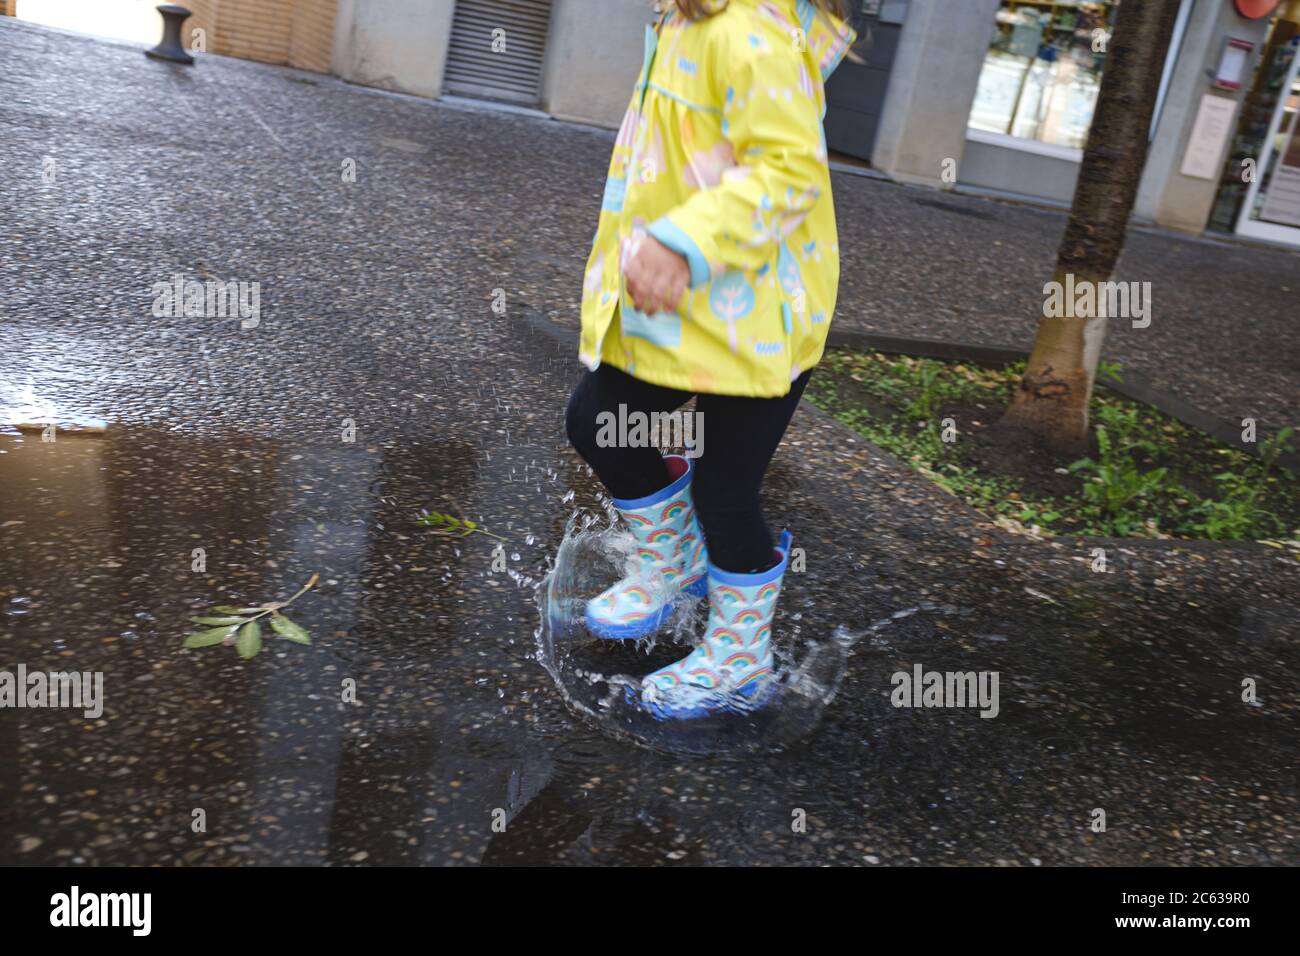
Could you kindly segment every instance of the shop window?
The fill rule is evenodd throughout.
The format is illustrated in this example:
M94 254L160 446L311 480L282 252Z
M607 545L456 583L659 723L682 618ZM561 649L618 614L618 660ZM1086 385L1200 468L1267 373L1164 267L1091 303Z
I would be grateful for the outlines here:
M1300 170L1300 70L1293 64L1300 52L1300 25L1280 18L1272 23L1253 86L1244 103L1238 127L1225 167L1209 223L1211 229L1227 233L1236 232L1242 205L1250 194L1251 178L1259 178L1261 188L1256 190L1249 219L1300 227L1300 174L1292 170ZM1266 167L1258 166L1267 151ZM1268 142L1270 129L1274 131L1273 143Z
M1091 123L1118 3L1114 0L1091 2L1031 2L1027 0L1003 0L996 14L992 40L983 65L969 121L971 129L1003 134L1062 147L1083 148Z

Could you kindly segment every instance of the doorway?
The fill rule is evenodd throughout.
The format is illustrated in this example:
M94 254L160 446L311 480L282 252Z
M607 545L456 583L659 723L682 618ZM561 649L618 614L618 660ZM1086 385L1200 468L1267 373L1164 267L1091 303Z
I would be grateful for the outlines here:
M1292 36L1273 63L1276 98L1270 123L1257 164L1257 173L1248 184L1236 225L1236 232L1242 236L1300 246L1300 35Z

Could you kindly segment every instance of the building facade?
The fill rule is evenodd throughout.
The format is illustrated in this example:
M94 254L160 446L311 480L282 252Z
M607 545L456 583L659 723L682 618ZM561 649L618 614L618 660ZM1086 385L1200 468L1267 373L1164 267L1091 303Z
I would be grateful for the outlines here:
M827 84L826 142L843 160L907 184L978 191L1064 205L1072 197L1119 3L1141 0L850 0L862 43ZM557 118L614 128L620 121L642 59L644 32L655 16L651 0L188 0L194 15L186 28L202 30L207 51L336 74L350 82L428 97L470 97L535 109ZM1300 247L1300 0L1181 0L1150 134L1149 157L1135 206L1136 219L1192 234L1208 231ZM0 12L13 13L14 0L0 0Z
M329 73L332 69L336 0L186 0L185 4L193 13L184 26L189 35L186 39L192 44L195 30L203 30L206 52Z
M832 149L897 181L942 189L957 188L1063 204L1072 197L1120 0L853 0L855 24L863 38L854 61L846 61L828 84L827 140ZM1181 0L1151 131L1151 150L1134 211L1137 219L1180 231L1225 233L1300 247L1300 130L1297 126L1300 0ZM337 0L332 68L345 79L430 96L481 97L538 109L558 118L616 127L641 62L643 32L655 17L649 0Z

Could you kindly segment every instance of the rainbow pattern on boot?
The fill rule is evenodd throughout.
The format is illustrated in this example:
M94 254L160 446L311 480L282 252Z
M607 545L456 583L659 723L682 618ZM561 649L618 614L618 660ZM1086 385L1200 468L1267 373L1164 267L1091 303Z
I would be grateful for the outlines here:
M773 568L750 575L728 572L708 564L709 615L703 641L686 657L643 678L640 705L658 719L690 719L735 709L738 696L754 708L775 688L774 661L771 646L771 625L789 559L791 534L785 530L774 553L778 560Z
M587 603L586 616L587 628L599 637L614 640L641 639L655 632L672 616L684 594L700 598L706 593L708 564L706 547L695 513L690 488L694 464L683 456L665 455L664 459L671 483L651 496L631 500L617 499L612 501L636 540L636 564L624 578Z

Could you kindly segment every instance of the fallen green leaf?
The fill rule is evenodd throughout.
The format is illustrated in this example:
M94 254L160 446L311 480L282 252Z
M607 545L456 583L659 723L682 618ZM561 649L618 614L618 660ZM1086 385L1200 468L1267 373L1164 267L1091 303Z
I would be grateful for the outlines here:
M260 624L255 621L250 621L242 626L239 630L236 642L236 649L242 658L251 658L262 650L262 632Z
M196 648L215 645L222 642L231 632L232 628L227 626L190 634L184 642L184 648Z
M278 613L274 613L270 621L271 627L278 635L296 643L310 645L311 641L309 633L299 625Z

